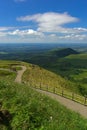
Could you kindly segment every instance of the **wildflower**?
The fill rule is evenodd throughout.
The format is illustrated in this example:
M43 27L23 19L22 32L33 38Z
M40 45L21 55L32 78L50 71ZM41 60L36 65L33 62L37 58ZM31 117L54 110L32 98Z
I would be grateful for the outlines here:
M52 121L53 117L51 115L50 117L50 121Z

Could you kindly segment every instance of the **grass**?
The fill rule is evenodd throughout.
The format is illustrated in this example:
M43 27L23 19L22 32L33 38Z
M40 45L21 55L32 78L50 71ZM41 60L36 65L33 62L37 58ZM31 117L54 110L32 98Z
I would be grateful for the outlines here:
M69 91L71 91L78 92L79 94L78 90L73 83L67 80L66 80L60 76L54 73L40 67L36 65L29 64L28 68L27 66L27 70L24 74L23 76L23 80L26 84L27 83L33 87L40 87L40 86L44 88L44 89L48 87L49 87L50 91L51 89L52 91L55 86L57 89L64 89L64 88Z
M72 100L81 104L87 106L87 96L85 96L87 95L83 96L77 93L66 90L68 89L59 88L59 89L56 87L57 88L53 87L55 88L51 88L44 86L46 87L41 86L37 87L35 86L36 89L41 89L41 90L53 93L57 95L59 95L68 99Z
M87 77L86 79L87 75L87 54L78 54L74 55L70 55L66 57L58 59L53 63L44 65L43 67L50 71L51 71L57 74L58 75L60 75L65 79L72 82L73 83L74 83L76 90L75 89L76 93L78 91L81 95L85 96L83 95L87 95ZM71 85L70 84L71 88L70 88L72 91L73 86Z
M4 81L0 81L0 102L2 102L2 108L0 109L7 110L8 110L12 116L12 120L9 121L8 124L6 124L0 125L0 129L3 130L42 130L81 130L86 130L87 128L87 120L82 118L79 114L72 112L58 103L58 102L33 90L28 86L20 84L15 84L14 82L10 82L6 81L2 80Z
M87 57L87 54L85 53L81 54L79 54L75 55L75 54L67 56L66 58L75 59L85 59L86 61Z
M16 66L21 64L21 62L17 61L12 61L0 60L0 80L6 79L6 80L10 81L14 81L14 80L16 76L16 71L14 70L18 70L22 68ZM14 72L13 73L13 71L14 71Z
M24 73L23 78L23 82L33 87L42 88L40 89L46 90L52 92L56 91L54 92L57 94L62 95L62 90L64 91L64 95L63 96L67 98L72 99L72 95L74 92L77 96L74 97L74 100L80 102L82 104L84 104L84 100L85 98L81 96L80 95L80 91L79 93L78 87L79 87L79 88L81 92L85 97L84 92L85 90L81 88L82 87L77 86L71 82L54 73L44 69L36 65L29 64L22 62L15 62L15 67L14 65L14 61L13 61L9 63L9 61L3 61L2 64L3 66L2 67L6 65L8 65L8 69L9 67L12 71L13 70L15 69L16 71L21 69L20 65L25 65L27 67L27 71ZM0 70L0 79L3 80L4 78L10 81L14 81L16 76L16 72L12 72L3 70ZM76 97L80 97L81 98L78 98ZM17 63L17 67L16 65Z
M72 82L66 82L62 77L55 74L40 67L35 65L29 64L22 62L13 62L13 61L9 63L9 61L3 61L2 63L2 67L6 65L8 69L10 66L10 65L14 66L14 63L18 65L26 65L27 69L28 69L25 73L23 77L23 81L26 82L26 86L25 84L18 84L13 82L14 79L16 75L16 73L2 70L0 72L1 75L0 80L0 103L2 103L2 106L0 111L7 110L8 110L12 117L10 121L6 121L9 119L5 118L4 117L4 122L2 125L0 122L0 129L3 130L50 130L86 130L87 128L87 120L82 118L80 115L69 110L65 107L64 107L57 102L52 99L37 92L30 88L37 86L39 89L40 85L44 88L42 89L50 88L48 89L52 92L54 89L54 84L56 87L56 92L61 91L61 88L65 88L64 96L69 94L68 90L70 89L68 88L71 83ZM75 95L77 97L81 99L82 100L80 97ZM20 69L20 68L21 67L17 68Z
M43 55L44 58L44 56L46 57L43 61L43 58L39 56L37 54L37 60L36 58L32 59L35 60L32 62L35 62L45 68L50 71L49 75L47 71L47 75L45 70L45 73L40 71L39 70L37 66L36 68L38 71L31 69L28 69L28 72L26 72L24 80L27 82L28 82L34 86L39 86L41 85L45 87L46 86L47 86L53 89L53 87L61 88L59 87L65 88L69 91L73 91L82 95L87 95L87 85L86 81L87 69L87 54L83 54L70 55L62 58L55 58L55 54L53 59L53 57L50 58L49 55L54 56L53 55L53 53L51 51L50 54L48 52L47 56L45 52ZM11 61L1 61L0 64L0 66L7 67L12 68L10 69L14 68L13 65L18 64L18 66L22 62L16 61L18 62L12 61L12 62L14 63L10 63ZM58 76L54 76L53 72L54 74L55 72ZM69 49L70 53L71 54L71 49ZM21 68L16 68L16 70L20 69ZM58 51L52 51L55 53ZM25 65L29 68L28 65L28 64ZM53 73L50 72L51 70ZM22 64L26 64L24 63L22 63ZM30 71L30 75L29 72L29 70ZM67 53L67 48L66 51ZM84 73L83 71L84 68ZM47 76L47 81L46 79ZM63 49L62 51L64 51ZM39 57L39 61L38 59ZM62 75L60 76L58 75ZM61 54L62 56L62 53Z
M66 80L60 76L55 74L55 73L48 71L36 65L29 64L28 68L27 69L27 70L23 76L23 82L33 87L34 87L47 91L54 93L55 93L62 96L62 90L64 94L63 95L63 96L72 100L73 97L73 100L80 103L84 105L87 105L87 102L85 102L86 88L84 90L84 86L82 89L82 86L78 84L75 84L67 80ZM74 93L74 98L73 96Z
M19 65L22 63L19 61L14 61L10 60L12 61L8 60L0 60L0 68L5 68L10 69L12 66Z
M16 77L16 73L5 70L0 70L0 80L1 80L5 79L10 81L14 81L15 77Z
M10 81L14 81L17 74L16 74L18 70L21 70L21 67L19 66L24 65L25 65L27 68L28 64L20 61L16 61L4 60L0 60L0 80L1 80L5 79Z
M79 87L81 93L85 95L87 95L87 54L80 54L76 55L71 55L66 57L66 60L70 61L72 65L73 69L71 70L75 69L76 66L76 73L70 73L69 76L70 80L74 81L72 82L76 82L80 85L80 89Z

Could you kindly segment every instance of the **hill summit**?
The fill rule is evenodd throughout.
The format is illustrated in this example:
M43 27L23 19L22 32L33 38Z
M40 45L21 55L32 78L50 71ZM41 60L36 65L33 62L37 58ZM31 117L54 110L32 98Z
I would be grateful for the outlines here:
M70 48L63 48L65 49L60 49L51 51L51 55L52 54L60 58L63 57L73 54L78 54L78 52Z
M69 48L55 48L57 49L53 49L49 51L48 51L45 53L35 55L31 57L30 57L28 61L33 64L36 64L40 66L45 67L49 65L49 64L53 65L51 64L56 64L57 60L64 57L74 54L79 54L76 50Z

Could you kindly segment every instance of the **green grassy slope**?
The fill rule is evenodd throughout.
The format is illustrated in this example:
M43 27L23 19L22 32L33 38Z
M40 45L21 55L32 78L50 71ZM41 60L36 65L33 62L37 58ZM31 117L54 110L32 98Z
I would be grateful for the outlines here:
M8 111L11 118L9 119L7 115L5 113L3 114L4 118L3 119L1 124L0 122L0 129L3 130L74 130L86 130L87 128L87 120L82 118L81 116L73 112L72 112L61 105L57 102L45 96L44 96L37 92L36 92L28 87L30 86L28 86L16 84L12 82L4 81L0 81L0 103L2 103L1 112L6 111Z
M53 92L54 87L59 91L65 90L66 91L77 93L84 95L87 93L86 83L87 85L86 78L86 70L81 69L74 67L75 60L73 63L71 58L65 57L66 58L59 59L57 64L52 65L52 64L46 69L42 69L44 68L37 66L39 65L34 65L23 62L17 61L0 61L0 68L5 68L15 71L13 70L17 70L14 72L8 72L4 70L0 70L0 79L7 78L9 80L14 80L16 75L16 72L18 69L22 69L20 67L16 67L16 66L25 65L27 67L27 71L24 73L23 80L24 83L27 83L32 86L35 87L35 86L40 87L40 86L44 88L42 89L47 89L47 86L51 92L52 90ZM60 74L55 74L57 72ZM85 60L84 60L85 62L87 61ZM52 70L53 69L55 70ZM61 77L62 76L64 77Z
M16 61L10 61L4 60L0 60L0 80L1 80L5 79L10 81L14 81L14 80L16 76L16 72L18 69L22 69L20 67L16 67L16 65L21 65L22 62ZM6 69L8 70L3 70ZM3 68L3 69L2 70L2 68Z
M75 55L75 54L67 56L66 58L67 58L70 59L68 58L73 59L87 59L87 54L83 53L81 54L79 54Z
M64 89L68 91L78 92L79 93L78 89L76 88L74 83L73 83L68 80L66 80L60 76L54 73L40 67L36 65L29 64L28 68L27 66L27 70L24 74L23 77L23 81L28 84L34 87L37 86L35 87L40 87L40 86L44 89L46 89L48 87L52 92L54 87L59 90L63 90L61 89L65 90Z
M16 75L16 71L19 69L21 69L20 67L16 67L16 66L25 65L27 67L27 71L25 72L23 77L23 81L33 86L34 88L35 86L39 87L40 85L44 87L45 89L48 85L48 88L49 86L52 91L54 87L58 88L59 89L63 89L61 88L65 89L64 88L70 91L76 91L76 87L75 89L74 84L67 80L66 80L60 76L55 74L56 73L54 73L42 68L43 67L39 67L38 65L29 64L24 62L16 61L9 61L1 60L0 63L0 68L3 68L13 70L13 71L16 70L15 72L9 72L4 70L0 70L0 79L6 78L6 79L10 80L14 80Z
M9 70L12 66L19 65L22 63L20 61L16 61L4 60L0 60L0 68L9 68Z
M73 72L68 75L70 80L74 81L72 82L78 82L76 83L80 84L80 89L81 93L83 93L87 95L87 54L80 54L76 55L72 55L68 56L64 59L66 59L66 61L70 62L72 66L71 65L72 70L75 70ZM69 71L68 72L69 74Z
M14 83L13 80L15 79L16 73L10 73L9 71L5 71L0 70L1 77L0 78L0 130L74 130L86 130L87 128L87 120L82 118L80 115L73 112L72 112L61 105L57 102L50 98L39 93L35 91L30 88L31 87L34 85L39 85L39 84L42 80L42 85L45 87L47 84L52 87L52 83L53 85L57 85L58 88L64 84L68 87L69 83L70 82L68 82L59 76L40 67L35 65L29 64L23 62L9 61L0 61L1 69L4 65L5 68L9 68L14 66L14 64L21 65L26 65L27 69L28 69L25 73L23 79L25 83L25 80L27 84L27 82L31 83L27 85ZM8 78L7 76L8 74Z
M87 90L85 86L87 84L85 76L84 74L85 74L87 72L84 72L83 76L84 75L84 77L81 75L80 77L82 76L84 80L83 79L84 87L83 84L80 84L82 83L78 81L80 80L74 79L76 80L71 80L71 81L67 79L65 79L59 75L47 70L40 67L36 65L29 64L27 67L27 71L24 73L23 78L23 83L30 85L32 87L40 88L47 91L54 92L54 93L62 95L63 92L64 94L64 96L68 98L72 99L72 95L74 92L75 96L74 100L83 104L84 104L84 98L87 92Z
M75 84L75 88L77 88L79 92L83 95L87 95L87 54L72 54L74 55L65 56L67 57L57 58L50 58L49 60L49 56L45 57L47 58L43 60L43 58L39 57L39 61L38 59L35 59L35 62L44 68L48 70L57 74L58 75L60 75L65 79L74 83ZM71 86L70 84L71 88L69 89L72 89L72 84Z

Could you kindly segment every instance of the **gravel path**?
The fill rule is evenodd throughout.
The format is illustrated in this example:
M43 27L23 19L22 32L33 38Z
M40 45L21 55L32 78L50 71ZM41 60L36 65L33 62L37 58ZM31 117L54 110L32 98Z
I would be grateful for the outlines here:
M87 107L78 103L73 101L60 96L49 92L44 91L39 89L34 89L37 91L43 94L47 95L52 98L59 102L63 105L72 110L80 114L84 117L87 118ZM22 76L25 71L26 71L26 67L24 66L20 66L22 69L18 71L17 70L17 75L15 81L15 82L20 83L22 82ZM2 69L1 67L1 70L9 70L7 69Z
M74 111L80 114L84 117L87 118L87 107L78 103L73 101L60 96L52 93L37 89L34 89L37 91L43 94L47 95L52 98L56 100L61 103L61 104ZM23 73L26 71L26 67L25 66L21 66L22 68L22 70L20 70L17 72L17 76L15 80L15 82L21 83Z
M84 117L87 118L87 107L78 103L73 101L60 96L52 93L41 90L37 89L35 90L43 94L47 95L52 98L56 100L61 103L61 104L74 111L80 114Z
M24 66L19 66L23 69L17 71L17 75L15 81L15 82L20 83L22 82L22 76L25 71L26 71L26 67Z

